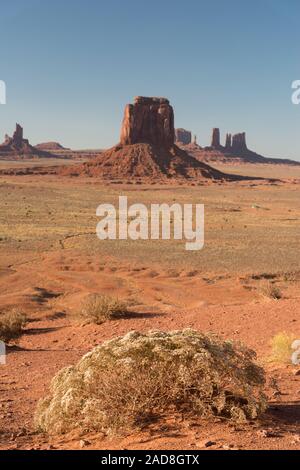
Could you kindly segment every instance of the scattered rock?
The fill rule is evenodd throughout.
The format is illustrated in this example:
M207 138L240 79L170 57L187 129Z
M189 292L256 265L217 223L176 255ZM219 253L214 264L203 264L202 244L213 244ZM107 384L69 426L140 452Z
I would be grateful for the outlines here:
M263 430L259 430L257 433L258 436L265 438L279 438L283 436L278 432L276 431L265 430L265 429Z
M79 444L80 448L83 448L91 444L90 443L88 440L81 439L83 440L80 440Z
M50 444L49 446L48 444L47 450L55 450L55 446L54 446Z
M295 435L294 437L293 435L293 439L292 444L299 444L300 442L300 435Z
M212 447L217 445L218 444L214 441L206 440L202 440L197 443L197 446L200 448L207 448Z

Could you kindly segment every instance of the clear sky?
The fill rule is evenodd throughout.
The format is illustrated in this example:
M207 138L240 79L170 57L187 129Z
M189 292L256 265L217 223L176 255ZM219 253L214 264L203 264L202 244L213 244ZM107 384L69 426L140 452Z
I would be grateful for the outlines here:
M0 134L12 133L16 121L24 126L25 134L33 144L54 139L71 148L102 148L111 146L118 141L124 106L137 95L168 97L175 110L175 126L187 128L197 135L199 144L208 145L212 127L220 127L223 135L228 131L232 132L247 131L249 147L269 156L300 158L300 107L291 103L291 82L300 78L300 0L117 0L0 0L0 34L1 56L0 79L7 83L7 105L0 107Z

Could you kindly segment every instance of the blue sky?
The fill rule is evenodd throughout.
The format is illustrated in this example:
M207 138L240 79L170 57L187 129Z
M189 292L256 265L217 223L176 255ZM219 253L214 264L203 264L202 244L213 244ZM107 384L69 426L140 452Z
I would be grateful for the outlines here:
M192 130L201 145L208 145L212 127L220 127L223 135L227 132L247 131L249 147L269 156L300 158L300 107L291 104L291 82L300 78L300 2L296 0L197 0L108 0L1 0L0 23L1 62L0 79L7 83L7 106L0 106L0 134L12 133L16 120L24 126L26 136L33 143L54 140L73 148L98 148L111 146L118 141L124 106L137 95L168 97L175 109L176 126Z

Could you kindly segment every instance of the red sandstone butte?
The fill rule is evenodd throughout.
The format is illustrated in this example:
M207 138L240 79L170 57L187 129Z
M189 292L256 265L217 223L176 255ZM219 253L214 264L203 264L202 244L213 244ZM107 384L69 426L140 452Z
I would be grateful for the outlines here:
M133 104L126 104L121 131L120 143L114 147L102 153L96 158L79 166L69 166L61 170L61 174L76 176L95 176L107 179L121 179L134 177L141 178L149 178L158 181L172 178L218 180L226 180L239 179L239 176L227 175L197 160L184 150L175 145L174 112L172 107L166 98L136 97Z

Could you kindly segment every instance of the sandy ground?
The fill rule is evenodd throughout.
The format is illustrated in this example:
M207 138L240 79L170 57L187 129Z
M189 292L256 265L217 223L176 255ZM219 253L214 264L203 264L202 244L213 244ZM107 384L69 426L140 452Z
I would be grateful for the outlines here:
M23 335L17 343L8 346L7 366L0 366L0 449L204 449L207 441L215 443L208 449L300 449L300 376L291 365L272 365L266 362L270 352L270 339L279 332L293 333L300 338L299 293L300 278L299 259L299 188L293 182L255 188L230 185L225 188L157 188L156 192L148 188L120 188L134 198L168 200L171 194L179 200L183 197L193 200L200 195L208 207L207 249L192 259L175 241L169 249L163 245L135 246L128 242L123 250L120 245L102 246L95 239L95 209L102 199L118 196L120 190L118 186L103 187L91 182L62 182L52 178L14 177L5 176L0 179L0 217L1 225L0 260L0 300L1 310L16 306L26 312L30 320ZM267 391L270 402L270 409L260 421L238 426L219 421L209 422L170 415L164 423L155 423L143 431L123 438L109 439L101 434L81 435L76 432L66 436L50 437L36 433L33 427L33 416L37 401L46 395L52 376L64 366L74 363L84 354L102 341L134 329L142 331L153 329L167 330L187 327L214 332L222 337L240 340L257 352L259 362L264 363L267 373ZM100 326L79 324L75 315L81 300L90 293L108 293L128 300L132 314L130 318L106 323ZM264 282L271 282L282 290L283 298L277 301L262 296L261 287ZM280 393L275 394L269 383L276 379Z

